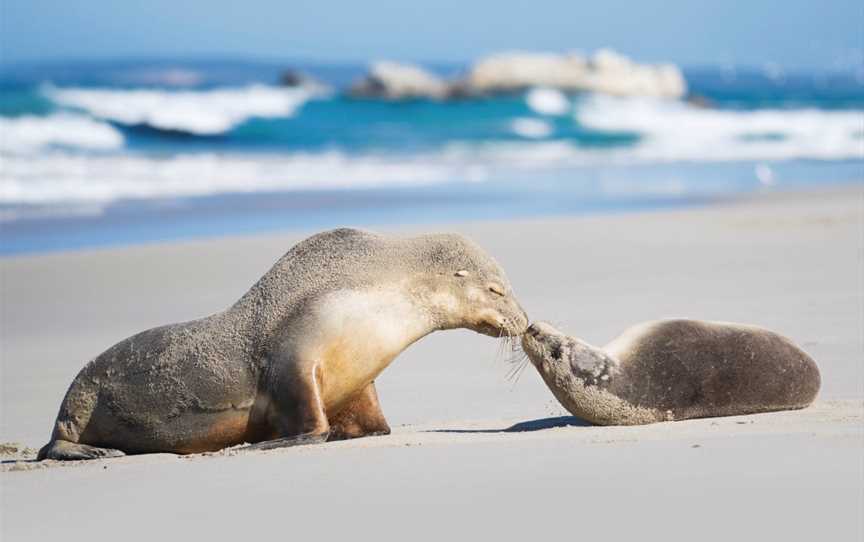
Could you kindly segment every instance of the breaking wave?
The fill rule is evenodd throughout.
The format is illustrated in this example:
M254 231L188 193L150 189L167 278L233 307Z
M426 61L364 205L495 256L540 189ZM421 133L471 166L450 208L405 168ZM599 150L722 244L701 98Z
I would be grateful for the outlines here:
M284 88L257 84L245 87L204 90L171 91L147 89L126 90L81 88L60 88L49 85L42 87L42 93L56 104L85 111L94 117L130 126L145 125L158 130L176 131L205 136L224 134L252 117L264 118L291 117L311 98L322 95L323 90L302 88Z
M802 159L841 159L864 158L864 110L783 109L737 110L704 108L682 102L645 99L593 96L583 100L577 108L576 119L584 127L598 132L631 133L640 135L639 144L625 151L627 158L634 161L712 161Z
M159 157L127 155L113 156L93 156L65 153L46 154L37 158L24 156L4 156L3 163L4 178L0 190L0 204L47 204L65 202L87 203L108 203L121 199L142 199L199 196L215 194L304 189L329 189L390 186L419 185L445 181L465 172L446 164L439 165L418 159L390 160L373 157L352 157L336 151L321 154L271 155L238 155L194 154Z
M283 154L267 153L195 153L160 155L138 154L86 154L56 151L33 154L0 154L0 168L4 172L0 189L0 205L107 204L122 199L155 199L235 193L425 186L446 183L497 181L516 178L528 180L543 172L577 171L571 168L635 165L687 160L697 162L706 157L722 161L724 156L734 156L736 162L743 153L728 142L726 148L693 146L653 141L649 139L628 148L585 148L568 141L545 139L534 141L483 143L454 142L434 151L413 153L384 152L361 154L334 151ZM769 141L755 156L807 155L808 149L768 146L793 144ZM856 146L851 142L844 153L830 148L830 155L862 159L862 143L859 139ZM756 176L762 184L772 185L773 173L766 166L756 167ZM542 137L547 127L531 126L535 137ZM820 151L814 147L808 153L816 157Z
M564 93L559 90L550 88L534 88L527 92L525 99L526 103L531 110L538 114L545 115L563 115L567 113L571 110L571 103Z
M687 162L754 162L797 159L834 160L864 160L864 111L806 108L744 110L703 108L683 102L596 96L569 97L547 89L528 91L524 103L507 101L472 104L372 104L342 100L327 101L322 108L261 130L251 123L228 138L189 142L195 138L168 138L161 148L139 143L140 134L121 127L144 124L153 128L206 136L224 134L251 117L291 117L320 90L255 86L191 91L98 89L42 87L40 91L61 106L78 110L0 118L0 205L106 204L117 200L183 197L228 193L407 186L515 178L528 179L537 171L590 166ZM764 186L774 183L772 171L764 167L755 173ZM318 137L328 144L303 148L304 143ZM265 145L276 130L278 145ZM419 142L415 145L399 146L402 139Z
M513 133L527 139L540 139L549 137L554 131L552 126L547 122L539 119L533 118L520 117L512 121L510 126Z
M57 113L49 116L38 116L28 115L16 117L0 117L0 151L7 153L32 153L52 147L63 147L76 148L94 151L102 151L118 149L124 146L124 137L122 133L109 124L98 121L82 115L67 113Z

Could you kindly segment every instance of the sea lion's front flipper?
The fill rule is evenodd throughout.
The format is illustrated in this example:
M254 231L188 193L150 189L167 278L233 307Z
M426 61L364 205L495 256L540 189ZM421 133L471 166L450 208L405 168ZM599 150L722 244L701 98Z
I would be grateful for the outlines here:
M330 435L329 440L341 440L369 436L390 434L391 430L382 412L375 387L374 381L365 388L344 408L330 421Z
M244 450L269 450L288 447L326 442L330 433L322 434L305 434L289 437L265 441L248 445L242 448Z
M117 449L103 448L61 440L53 440L43 447L38 453L37 460L51 459L56 460L82 460L119 457L126 455L123 451Z
M298 370L303 364L286 363L281 365L281 372L272 378L273 384L270 393L271 399L269 416L275 439L253 443L244 449L263 450L325 442L330 434L330 427L321 397L322 375L319 363L312 364L309 371Z

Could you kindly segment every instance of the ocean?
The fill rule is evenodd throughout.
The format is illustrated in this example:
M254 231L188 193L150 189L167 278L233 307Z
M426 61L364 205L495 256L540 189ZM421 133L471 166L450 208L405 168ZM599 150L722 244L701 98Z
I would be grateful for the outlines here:
M535 89L515 95L470 100L389 102L348 98L340 91L366 71L363 65L317 65L219 60L201 61L130 61L3 65L0 78L0 254L17 254L295 229L320 229L342 225L370 226L397 223L427 223L630 211L703 204L753 193L864 181L864 78L861 74L785 73L777 69L683 68L693 100L671 101L591 95L565 95L553 89ZM305 87L280 87L279 76L287 68L298 69L321 83ZM459 73L465 66L429 66L442 75Z

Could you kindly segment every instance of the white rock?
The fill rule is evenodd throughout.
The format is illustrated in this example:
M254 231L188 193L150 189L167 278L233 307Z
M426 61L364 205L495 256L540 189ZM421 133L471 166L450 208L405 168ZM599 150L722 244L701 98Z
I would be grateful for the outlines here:
M611 50L601 49L589 60L576 53L565 54L516 52L496 54L476 62L469 72L466 82L469 89L477 93L511 92L536 87L548 87L567 92L587 91L622 96L647 96L667 98L679 98L685 95L687 90L686 82L680 70L675 65L641 65Z
M562 89L570 89L578 85L587 72L587 62L580 55L561 55L546 53L520 53L501 53L482 59L473 65L468 76L468 86L479 92L496 92L521 90L532 87L548 87Z
M416 99L442 99L448 95L449 87L447 83L433 74L417 66L413 65L386 61L374 63L366 76L351 87L349 94L360 97L372 97L393 100Z

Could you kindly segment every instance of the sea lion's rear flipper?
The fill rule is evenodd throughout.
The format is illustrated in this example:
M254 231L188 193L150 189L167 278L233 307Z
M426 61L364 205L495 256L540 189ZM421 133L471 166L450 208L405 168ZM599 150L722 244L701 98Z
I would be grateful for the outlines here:
M56 460L83 460L105 458L120 457L126 454L122 451L117 449L103 448L61 440L53 440L44 446L38 453L37 460L51 459Z
M303 434L292 437L281 438L279 439L264 441L248 445L242 448L244 450L270 450L280 448L290 447L302 445L322 443L327 441L329 434L329 433L310 434Z

